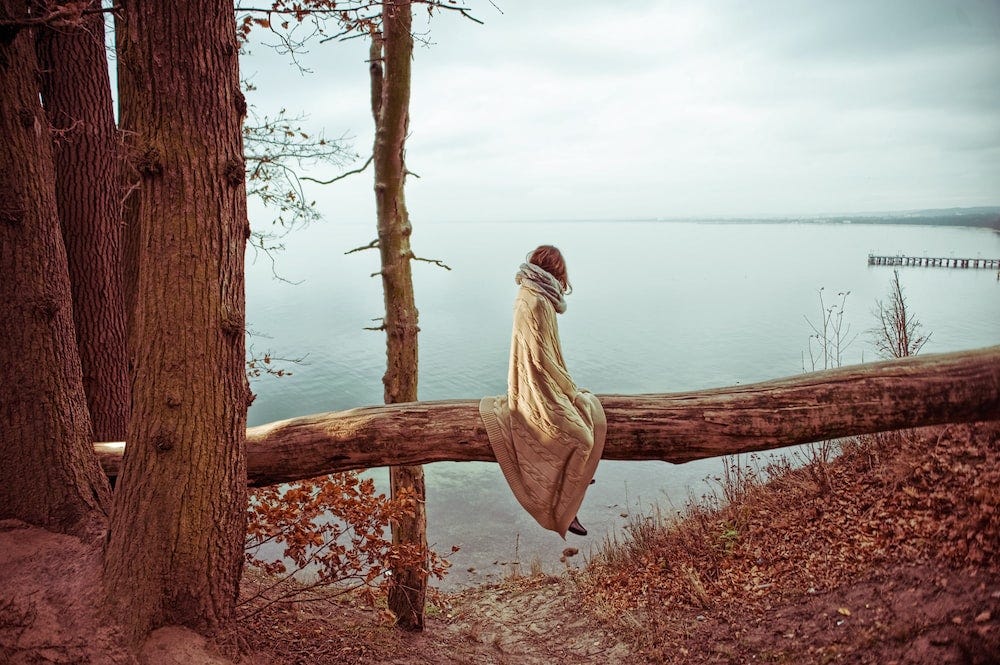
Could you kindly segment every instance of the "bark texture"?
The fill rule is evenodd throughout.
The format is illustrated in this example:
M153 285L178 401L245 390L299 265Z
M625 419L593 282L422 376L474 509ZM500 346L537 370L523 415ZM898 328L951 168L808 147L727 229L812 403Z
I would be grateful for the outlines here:
M125 159L121 162L120 175L121 198L119 243L121 255L122 297L125 316L126 342L131 348L134 325L139 276L139 250L140 244L139 207L143 173L149 165L151 154L146 153L142 143L136 140L137 125L141 123L144 106L135 95L121 94L121 91L144 89L142 69L131 64L133 55L130 51L133 42L128 36L128 11L119 11L114 14L115 46L117 58L116 72L118 96L118 126L122 134ZM127 352L127 371L131 371L131 352Z
M0 517L14 517L45 528L88 538L98 535L105 527L105 508L110 503L109 486L93 453L91 430L73 326L71 294L66 255L58 224L49 125L39 103L34 36L30 31L7 29L0 33L0 291ZM27 17L27 2L0 0L0 17Z
M133 344L132 412L127 429L129 440L116 490L105 562L109 600L137 640L161 625L177 623L211 635L227 627L232 620L242 567L246 508L245 427L248 390L244 373L244 254L247 224L241 132L244 103L239 88L233 5L222 0L170 2L140 0L126 3L119 67L127 68L132 86L119 92L135 113L130 153L142 178L138 196L140 248Z
M418 369L418 317L412 285L410 236L412 232L404 197L405 171L404 155L410 95L410 67L413 45L411 33L412 12L409 0L386 0L382 6L382 37L374 36L371 51L372 110L376 126L374 162L378 240L386 315L383 322L387 340L387 369L383 378L385 403L390 404L415 401L417 397ZM390 487L393 498L407 492L416 499L413 517L401 519L392 525L392 542L427 550L424 473L421 466L394 466L390 470ZM427 569L398 567L393 570L393 584L389 591L388 604L400 627L411 630L423 630Z
M128 390L124 308L122 294L119 212L120 204L119 155L104 39L105 21L100 13L83 16L81 27L40 28L35 46L41 70L41 92L46 114L57 135L53 145L57 206L68 259L73 298L73 312L86 396L95 438L102 441L124 439L128 409Z
M1000 419L1000 345L980 350L923 356L829 370L754 384L686 393L600 396L609 422L603 458L619 460L661 460L678 464L698 459L778 448L833 438L928 425ZM399 404L312 415L261 425L248 430L248 482L253 486L266 486L340 471L396 464L423 464L441 461L496 461L478 411L479 399ZM124 443L96 444L104 469L111 475L116 474Z

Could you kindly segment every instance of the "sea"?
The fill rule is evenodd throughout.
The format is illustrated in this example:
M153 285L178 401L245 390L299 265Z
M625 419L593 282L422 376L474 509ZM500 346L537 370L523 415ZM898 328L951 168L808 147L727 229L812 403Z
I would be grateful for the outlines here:
M598 394L664 393L746 384L824 368L814 331L826 319L839 324L840 354L832 362L846 365L877 360L871 337L878 300L886 300L894 268L868 265L868 254L1000 259L1000 232L994 228L925 225L844 218L751 221L620 220L503 222L415 222L411 245L420 260L412 264L419 319L419 399L470 399L505 393L515 271L538 244L556 244L565 255L573 291L558 324L567 366L578 385ZM251 383L257 396L247 416L250 426L291 417L383 403L384 334L365 329L378 325L383 309L377 250L347 253L375 239L374 224L323 222L292 232L284 240L285 249L272 255L249 251L247 263L247 315L252 353L287 371L283 377L262 376ZM580 551L567 565L579 565L595 554L606 538L622 540L627 524L655 510L668 515L710 492L726 461L712 458L683 464L602 461L578 516L590 535L563 539L541 528L517 504L496 463L440 462L426 466L428 540L439 553L451 553L452 570L439 586L448 589L500 579L517 568L557 572L567 564L562 552L569 546ZM1000 275L995 269L898 267L907 307L929 336L922 354L1000 345ZM367 471L383 489L387 484L387 469Z

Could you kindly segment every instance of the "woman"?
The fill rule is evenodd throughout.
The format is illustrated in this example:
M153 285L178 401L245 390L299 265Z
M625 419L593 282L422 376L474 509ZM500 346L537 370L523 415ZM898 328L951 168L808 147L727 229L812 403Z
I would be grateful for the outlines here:
M603 450L606 430L605 413L595 395L577 388L564 365L555 314L566 311L565 295L571 292L565 262L559 249L544 244L533 251L517 273L514 281L520 286L514 304L507 396L482 398L480 412L501 469L519 503L545 528L555 531L564 538L567 530L580 536L587 533L576 517L587 486L592 480Z

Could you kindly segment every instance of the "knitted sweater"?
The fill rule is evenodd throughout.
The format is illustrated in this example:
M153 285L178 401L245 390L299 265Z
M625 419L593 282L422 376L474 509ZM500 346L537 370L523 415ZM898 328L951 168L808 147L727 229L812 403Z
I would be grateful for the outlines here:
M482 398L480 413L496 456L505 477L519 503L544 527L565 536L568 526L576 515L603 451L607 419L596 395L578 389L566 369L559 339L555 310L549 300L523 286L515 299L507 395Z

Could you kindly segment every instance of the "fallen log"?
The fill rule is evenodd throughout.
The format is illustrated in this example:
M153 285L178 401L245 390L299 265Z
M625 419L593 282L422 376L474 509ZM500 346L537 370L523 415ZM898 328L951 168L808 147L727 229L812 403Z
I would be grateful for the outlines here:
M633 395L600 395L609 422L604 458L618 460L662 460L672 463L770 449L840 437L928 425L998 419L1000 415L1000 345L978 350L920 356L822 371L748 385L680 393ZM496 461L478 412L478 400L453 400L373 406L299 417L247 429L248 485L261 486L303 479L340 471L381 466L425 464L440 461ZM94 444L107 475L116 476L125 443Z

